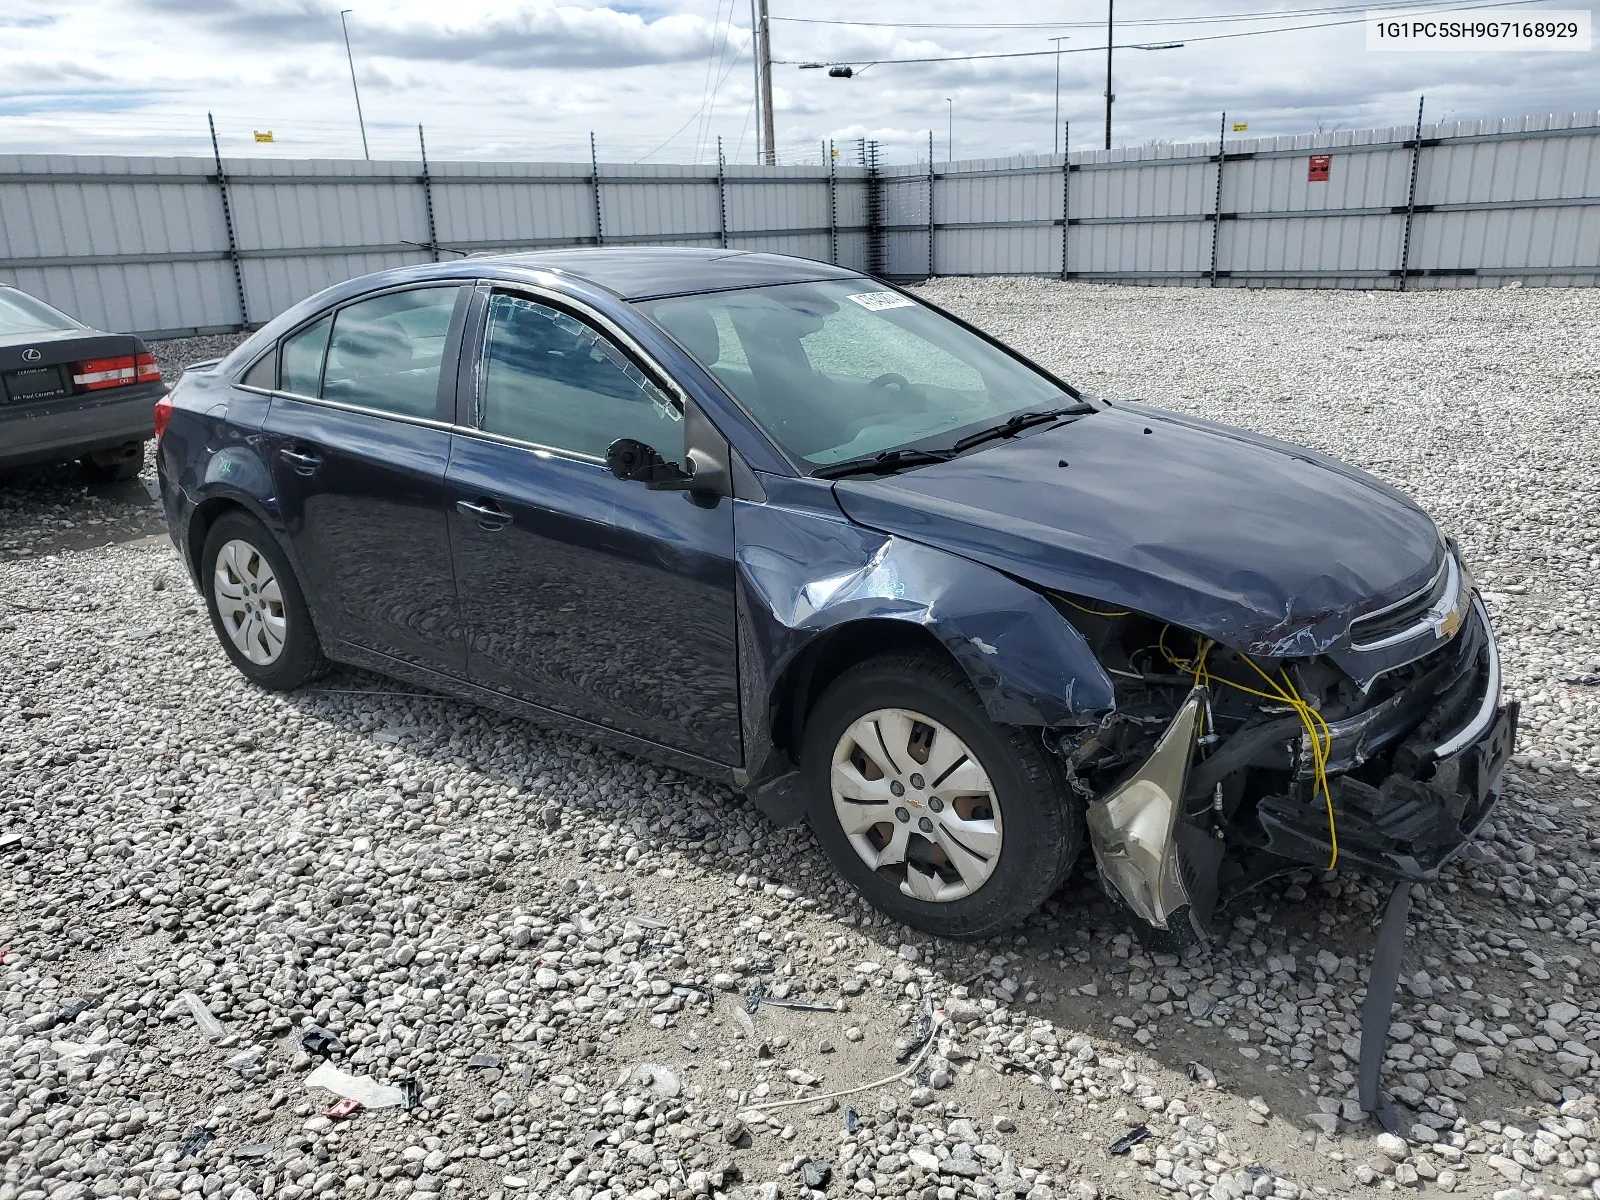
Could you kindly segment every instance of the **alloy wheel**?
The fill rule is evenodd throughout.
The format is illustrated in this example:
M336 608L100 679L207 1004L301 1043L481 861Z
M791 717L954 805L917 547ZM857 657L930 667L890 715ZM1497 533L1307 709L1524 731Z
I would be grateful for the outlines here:
M922 901L942 903L968 898L988 881L998 863L1003 837L1001 810L990 778L976 756L954 732L934 719L908 709L888 708L866 713L849 726L836 745L829 778L834 810L852 847L870 869L893 876L903 894Z
M243 540L235 539L225 543L218 552L214 567L214 590L216 606L226 632L236 648L252 663L264 666L274 663L283 653L287 632L286 613L280 586L270 563L258 549Z

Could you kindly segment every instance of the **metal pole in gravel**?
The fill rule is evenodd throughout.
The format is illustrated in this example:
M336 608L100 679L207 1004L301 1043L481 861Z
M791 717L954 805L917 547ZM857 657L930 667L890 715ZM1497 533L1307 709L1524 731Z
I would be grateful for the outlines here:
M249 322L240 258L231 211L231 207L227 179L220 156L219 145L212 114L208 112L207 116L214 156L217 180L221 197L229 254L235 281L240 313L240 330L248 330Z
M1409 182L1408 195L1401 260L1399 274L1399 290L1405 291L1407 287L1407 277L1409 266L1409 256L1415 210L1416 189L1420 156L1423 109L1426 96L1420 96L1412 146L1413 152Z
M592 129L589 136L591 152L591 180L596 227L595 241L597 246L604 246L603 223L601 201L600 180L598 168L595 133Z
M434 209L431 192L431 184L427 159L423 127L419 122L418 129L422 168L420 180L423 187L428 234L428 247L433 261L438 262L439 258Z
M1068 243L1070 212L1070 122L1063 122L1062 206L1061 277L1064 282L1068 276Z
M1214 288L1217 280L1220 231L1222 184L1225 155L1226 111L1224 111L1219 122L1219 147L1217 161L1213 218L1213 238L1211 250L1210 275L1210 286Z

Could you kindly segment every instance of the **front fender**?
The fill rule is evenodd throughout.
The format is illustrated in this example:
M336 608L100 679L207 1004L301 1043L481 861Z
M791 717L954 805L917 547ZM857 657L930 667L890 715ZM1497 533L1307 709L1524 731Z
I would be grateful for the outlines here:
M741 674L746 728L746 765L753 780L771 772L770 714L782 698L775 692L789 667L817 638L853 622L895 620L922 626L950 652L973 684L989 716L999 724L1042 726L1089 723L1115 705L1112 683L1080 633L1042 595L997 570L902 537L877 533L849 522L832 502L831 489L819 480L770 481L765 504L737 504L735 518L740 599Z

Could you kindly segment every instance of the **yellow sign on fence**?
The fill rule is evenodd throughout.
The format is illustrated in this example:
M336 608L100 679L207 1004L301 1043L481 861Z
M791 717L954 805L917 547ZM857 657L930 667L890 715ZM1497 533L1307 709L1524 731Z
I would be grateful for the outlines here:
M274 142L274 136L272 131L268 130L266 131L256 130L254 133L254 140L259 143L270 143Z
M1248 130L1248 122L1235 122L1232 126L1233 133L1244 132Z

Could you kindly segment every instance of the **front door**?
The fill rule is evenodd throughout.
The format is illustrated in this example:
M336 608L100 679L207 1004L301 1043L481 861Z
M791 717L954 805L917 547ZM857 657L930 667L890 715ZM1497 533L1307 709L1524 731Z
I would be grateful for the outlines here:
M460 321L452 316L471 290L452 286L394 291L348 305L284 339L279 378L265 426L280 509L323 635L436 670L464 676L465 652L449 548L444 477L450 446L449 422L440 420L440 394L453 400Z
M451 495L451 540L468 641L468 676L481 685L724 764L741 762L735 650L732 500L653 490L615 479L603 463L606 448L619 437L637 437L673 461L684 459L683 413L642 367L585 320L528 296L497 291L489 298L473 433L457 432L446 477Z

